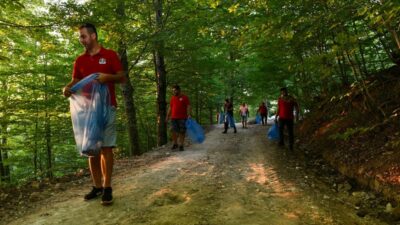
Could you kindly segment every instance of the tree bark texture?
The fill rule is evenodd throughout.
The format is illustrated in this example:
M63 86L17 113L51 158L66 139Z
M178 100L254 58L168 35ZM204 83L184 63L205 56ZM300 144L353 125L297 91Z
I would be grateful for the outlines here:
M164 48L164 42L161 40L156 40L154 44L154 58L157 86L157 124L158 136L157 145L159 146L163 145L167 143L167 129L166 116L167 112L166 95L166 88L167 84L166 79L166 71L163 52ZM162 32L163 26L162 4L162 0L154 0L154 4L156 21L156 30L159 35Z
M119 50L118 50L121 61L123 68L126 81L122 86L122 90L125 108L125 114L127 118L128 122L128 128L127 126L128 131L129 147L129 151L130 155L141 155L140 142L138 128L137 115L137 111L134 99L134 88L131 82L129 75L130 70L129 69L129 65L128 60L126 43L124 42L124 38L121 38L119 46ZM119 1L117 8L117 13L122 22L122 18L126 17L125 10L125 6L124 1ZM119 25L124 27L124 24ZM123 37L123 34L120 35Z
M126 83L123 86L123 97L125 105L125 112L128 122L128 131L130 147L130 155L140 155L141 153L139 138L139 135L137 127L137 123L136 108L134 98L133 99L134 93L134 88L131 82L129 75L128 65L128 61L126 49L121 47L119 52L126 79Z

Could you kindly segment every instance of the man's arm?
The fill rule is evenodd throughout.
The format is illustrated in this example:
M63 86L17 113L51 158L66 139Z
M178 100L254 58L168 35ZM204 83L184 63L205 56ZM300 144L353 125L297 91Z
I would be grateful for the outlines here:
M122 83L126 82L126 80L125 76L124 71L119 71L115 74L113 74L99 73L99 75L97 79L100 83Z
M166 118L166 122L168 122L170 118L171 112L171 105L170 105L168 110Z
M70 97L72 93L70 90L70 89L72 86L80 81L81 80L77 78L73 78L72 81L67 84L63 89L63 95L66 97Z
M275 116L275 121L277 121L277 118L279 114L279 109L280 111L279 106L279 99L278 101L277 110Z

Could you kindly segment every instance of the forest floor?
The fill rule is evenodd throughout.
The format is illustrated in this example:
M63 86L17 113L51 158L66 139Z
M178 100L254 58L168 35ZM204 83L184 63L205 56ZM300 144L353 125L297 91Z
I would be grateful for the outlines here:
M110 206L101 206L100 199L84 202L83 195L91 189L91 183L87 173L80 178L67 182L63 182L22 191L12 199L0 206L0 224L47 224L51 225L60 224L143 224L166 225L222 225L226 224L247 225L264 224L268 225L283 224L396 224L389 217L387 202L373 193L363 190L357 190L354 185L318 159L308 160L297 148L293 152L277 146L266 138L266 131L270 126L250 125L248 129L238 128L238 133L234 134L231 128L227 134L222 134L222 127L215 127L207 133L205 142L201 144L187 144L184 152L174 152L169 150L171 146L165 146L137 158L117 160L113 179L114 203Z

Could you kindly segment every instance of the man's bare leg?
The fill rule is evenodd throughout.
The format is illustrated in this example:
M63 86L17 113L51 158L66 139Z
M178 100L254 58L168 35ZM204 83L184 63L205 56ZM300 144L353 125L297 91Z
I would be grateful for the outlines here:
M101 169L103 180L103 187L111 187L111 178L113 170L113 152L111 147L105 147L102 149L101 156Z
M102 194L103 193L103 189L101 181L102 180L101 163L100 159L101 159L100 155L96 155L98 156L90 157L88 158L89 168L91 173L91 177L93 182L93 186L94 186L90 192L84 196L84 200L90 200L96 198Z
M102 176L101 164L100 159L100 155L93 157L89 157L89 166L93 183L96 188L101 188L102 186L101 180Z
M184 146L185 133L181 134L183 133L179 133L179 147L180 145L179 150L181 151L185 150L184 149L183 145Z
M178 144L178 136L176 132L174 130L172 133L173 144L175 145Z

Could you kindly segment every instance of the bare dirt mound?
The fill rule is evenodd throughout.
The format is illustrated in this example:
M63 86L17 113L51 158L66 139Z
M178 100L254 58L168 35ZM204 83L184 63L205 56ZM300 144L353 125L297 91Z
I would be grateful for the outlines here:
M345 90L339 95L327 97L319 100L298 129L299 139L303 148L308 155L320 155L343 174L355 180L364 187L368 187L382 194L387 198L392 200L391 208L400 204L400 131L400 76L400 67L395 66L389 69L373 75L358 85L354 85ZM394 211L396 220L400 219L400 205Z
M293 152L275 147L275 144L266 139L266 127L254 125L247 129L238 129L238 134L221 134L222 129L216 129L209 132L204 143L189 145L184 152L169 152L166 147L137 159L118 161L113 185L115 202L112 206L105 207L100 204L100 200L83 201L83 194L91 188L89 178L82 179L81 185L73 185L55 195L36 202L34 209L25 215L21 215L8 221L1 220L0 224L52 224L128 224L181 225L263 224L385 224L369 216L360 217L357 213L356 207L341 196L331 185L324 182L313 172L306 169L305 161L300 161L293 156Z

